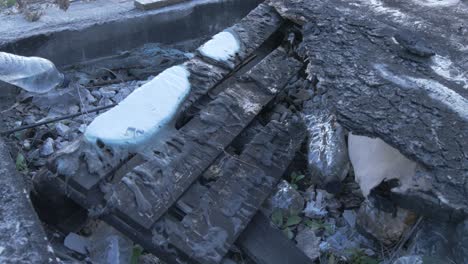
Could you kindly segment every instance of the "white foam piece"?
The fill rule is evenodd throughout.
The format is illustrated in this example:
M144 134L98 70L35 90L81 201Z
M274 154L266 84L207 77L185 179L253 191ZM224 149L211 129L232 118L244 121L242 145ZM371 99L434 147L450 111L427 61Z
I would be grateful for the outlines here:
M379 185L383 180L398 179L401 185L400 188L403 190L409 187L416 172L417 164L404 156L397 150L378 138L371 138L363 136L354 135L350 133L348 137L348 148L350 160L354 169L356 181L359 185L363 195L367 197L372 189Z
M227 61L234 57L236 53L240 50L240 44L237 38L231 33L227 31L223 31L211 37L213 38L201 46L198 50L202 55L217 61Z
M98 139L107 145L129 147L134 146L138 147L156 135L170 124L177 112L179 107L190 91L189 72L183 65L179 65L167 69L161 73L152 80L134 91L118 105L110 110L98 116L87 128L85 134L85 139L95 144Z

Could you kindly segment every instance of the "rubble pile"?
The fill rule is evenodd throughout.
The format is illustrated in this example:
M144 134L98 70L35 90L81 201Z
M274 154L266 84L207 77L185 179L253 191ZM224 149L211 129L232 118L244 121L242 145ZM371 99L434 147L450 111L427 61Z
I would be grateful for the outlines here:
M37 194L32 185L32 181L39 171L46 165L49 158L75 140L83 136L87 126L95 119L99 112L86 112L99 107L112 106L120 102L136 89L149 81L156 74L193 56L186 47L193 47L201 40L195 40L190 43L180 44L174 47L170 47L159 44L147 44L140 48L122 53L115 56L77 65L69 66L63 70L69 85L56 88L46 93L40 94L21 90L16 97L16 102L3 106L2 115L3 131L22 127L64 116L82 114L76 117L57 122L52 122L42 126L38 126L16 132L9 135L3 147L9 146L14 160L12 166L16 165L16 169L25 176L26 182L23 195L30 199L29 193L32 188L33 199ZM75 261L82 260L82 256L90 254L91 261L98 263L113 257L109 254L121 254L121 250L117 247L107 255L95 255L105 253L104 249L113 244L105 234L99 237L100 246L91 243L92 237L88 239L69 231L84 233L89 232L93 234L111 228L102 223L89 229L82 229L82 218L72 214L73 219L61 219L67 223L57 223L57 226L46 226L46 233L53 244L48 246L52 251L52 246L54 250L51 255L42 255L31 250L31 254L22 256L22 261L45 263L50 258L55 261L53 254L60 256L62 260ZM40 198L33 200L37 210L42 210L38 215L44 220L60 216L43 205L49 200ZM10 255L10 247L0 246L0 262L14 261L14 255ZM34 218L23 226L25 232L35 233L41 228L35 227ZM5 83L1 83L2 89L13 92L15 88ZM125 255L130 259L134 247L132 241ZM65 247L54 242L58 238L63 240ZM66 203L72 212L76 210L75 206ZM116 239L127 239L122 235L117 233ZM29 204L14 205L20 209ZM128 263L128 261L117 262L109 260L109 263ZM35 238L28 238L32 244ZM5 199L11 194L5 193ZM65 216L70 217L66 211ZM27 230L31 227L33 231Z
M68 87L60 87L47 93L39 94L21 91L17 98L17 102L1 116L6 128L13 129L20 126L30 125L62 116L84 113L78 117L48 124L30 129L17 132L14 135L16 146L22 151L18 152L28 161L28 169L34 171L45 165L46 158L81 136L85 131L86 127L96 118L99 113L87 111L100 107L112 106L120 102L136 89L144 84L154 75L169 67L185 60L192 55L185 51L156 44L148 44L143 47L114 57L79 65L70 66L64 72L70 84ZM5 89L12 89L10 86Z
M26 176L46 185L37 185L35 206L41 210L41 197L55 177L62 179L63 200L70 203L69 228L47 222L46 230L57 257L64 261L102 263L161 263L153 253L172 263L262 263L247 241L240 233L273 229L283 234L285 253L306 258L308 263L400 264L405 263L468 263L468 108L468 6L465 1L335 0L268 0L236 25L216 35L193 53L156 45L150 45L106 59L68 67L64 72L69 85L44 94L20 93L15 104L2 113L4 124L11 129L59 116L84 113L78 117L17 132L6 138L16 154L16 168ZM88 125L107 116L86 112L94 108L118 104L154 76L164 76L174 65L182 69L167 87L178 88L178 79L183 79L184 93L177 119L166 122L176 127L169 135L143 153L118 152L97 136L93 141L98 150L88 149L81 139ZM132 118L128 111L124 121L111 117L114 128ZM268 227L258 225L258 219L267 216ZM107 127L101 123L98 133L107 133ZM150 122L155 117L148 113L144 120ZM5 249L0 243L0 260Z
M353 168L347 177L354 177L365 200L350 218L349 210L341 216L355 223L358 231L376 243L377 248L360 247L365 252L376 248L374 258L385 263L423 263L433 258L442 263L465 263L464 251L457 248L464 235L456 236L452 229L462 230L467 212L466 199L466 178L468 174L467 144L468 128L467 112L468 106L466 86L468 68L466 47L468 32L465 24L468 7L463 1L301 1L274 0L270 2L282 16L302 26L303 40L296 51L306 62L308 79L314 83L313 105L328 115L329 125L323 125L322 133L327 133L328 147L314 149L317 130L310 130L309 167L313 176L324 171L331 178L320 179L318 186L325 189L329 181L339 179L336 172L343 171L344 166L339 161L347 145L342 143L347 136L349 158ZM430 223L440 223L440 239L437 244L425 227ZM311 210L316 216L323 204L315 200L313 210L305 206L304 217ZM320 113L311 116L305 115L307 121L320 118ZM343 190L336 195L349 194L349 190ZM316 161L328 161L325 167ZM341 128L346 132L339 136ZM327 153L336 160L329 159Z

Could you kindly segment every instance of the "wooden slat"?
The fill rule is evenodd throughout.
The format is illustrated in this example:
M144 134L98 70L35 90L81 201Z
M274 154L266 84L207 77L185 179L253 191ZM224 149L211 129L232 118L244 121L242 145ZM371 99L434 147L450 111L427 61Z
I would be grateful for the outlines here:
M274 8L264 3L262 3L236 24L225 30L235 35L240 44L240 49L233 58L226 61L217 61L198 53L198 55L212 64L219 65L225 68L233 69L245 60L282 26L284 22L283 18L278 14Z
M284 235L282 231L270 225L270 221L263 213L258 212L236 242L247 255L250 258L257 264L309 264L313 262L290 240Z
M209 91L220 83L224 78L228 76L231 72L211 64L204 61L198 57L195 57L190 60L184 64L190 73L189 82L190 80L191 90L189 94L185 100L180 108L180 112L183 113L194 103L207 93Z
M171 143L154 150L157 155L152 159L136 167L124 177L123 182L118 184L115 188L114 197L118 201L115 208L120 217L127 218L130 224L136 225L137 228L150 229L154 223L183 193L249 123L261 110L286 84L289 79L300 67L300 63L294 59L289 57L284 50L278 49L271 54L246 74L244 80L240 80L223 92L196 117L172 136Z
M229 30L236 33L241 43L242 50L238 55L240 60L244 60L248 56L255 50L270 36L284 24L284 19L277 13L275 9L266 3L262 3L239 22L229 28Z
M242 231L247 225L279 180L298 150L305 136L303 124L298 121L285 123L273 121L248 144L243 152L238 158L232 156L220 172L220 177L205 194L196 208L184 218L179 227L179 232L170 233L169 242L188 254L200 263L219 263Z

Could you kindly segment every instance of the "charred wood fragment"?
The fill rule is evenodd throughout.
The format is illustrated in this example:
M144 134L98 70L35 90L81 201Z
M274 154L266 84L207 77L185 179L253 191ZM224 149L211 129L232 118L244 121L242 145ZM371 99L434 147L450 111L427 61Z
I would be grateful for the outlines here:
M419 3L421 1L382 1L378 6L372 2L334 0L330 1L304 1L274 0L270 3L285 18L303 25L303 41L298 51L308 62L307 73L311 79L317 79L318 96L322 97L330 111L336 115L339 123L353 133L380 138L423 167L412 185L394 191L407 202L400 204L421 211L417 204L425 204L424 208L442 208L441 215L458 215L468 213L468 203L466 199L468 170L468 99L466 70L468 66L467 59L468 32L458 29L468 18L466 12L448 6L441 8ZM434 210L421 210L428 214L433 214Z

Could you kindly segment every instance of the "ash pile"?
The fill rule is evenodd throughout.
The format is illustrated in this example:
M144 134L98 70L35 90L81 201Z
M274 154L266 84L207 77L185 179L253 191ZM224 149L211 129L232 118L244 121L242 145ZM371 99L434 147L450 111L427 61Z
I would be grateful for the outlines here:
M4 124L11 130L6 140L27 183L10 183L13 189L2 192L13 193L16 185L21 186L22 213L15 216L7 207L8 194L2 206L8 219L0 228L6 236L19 238L7 245L1 235L0 260L7 263L13 259L32 262L99 263L468 263L467 177L468 170L468 5L464 0L350 1L271 0L261 4L238 23L206 41L198 41L191 52L152 45L113 57L63 69L68 83L41 95L22 91L3 113ZM5 173L17 175L14 164L5 151ZM20 220L31 211L29 191L39 217ZM35 127L37 122L70 115L66 120ZM23 221L26 232L14 227L15 221ZM12 133L25 124L33 127ZM20 248L35 254L21 255Z

